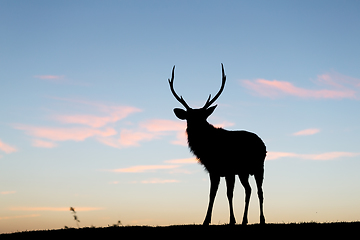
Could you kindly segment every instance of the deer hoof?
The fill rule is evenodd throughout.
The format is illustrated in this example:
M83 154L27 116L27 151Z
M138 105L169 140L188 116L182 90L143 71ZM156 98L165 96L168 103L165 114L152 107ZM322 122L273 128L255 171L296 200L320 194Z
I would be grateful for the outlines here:
M205 219L203 223L203 226L208 226L210 224L211 220Z
M229 224L230 225L235 225L236 223L235 219L230 219Z
M265 225L265 218L262 216L260 219L260 225Z

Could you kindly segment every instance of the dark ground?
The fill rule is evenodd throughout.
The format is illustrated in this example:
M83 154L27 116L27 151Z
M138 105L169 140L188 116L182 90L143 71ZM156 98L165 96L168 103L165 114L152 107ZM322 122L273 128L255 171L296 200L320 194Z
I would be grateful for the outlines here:
M274 237L274 239L322 239L326 238L335 239L360 239L360 222L337 222L333 223L292 223L284 224L272 223L264 225L260 225L256 224L244 226L240 225L231 226L225 225L213 225L205 227L201 225L192 225L160 226L156 227L148 226L127 226L98 228L96 227L86 227L78 229L74 228L51 230L44 230L20 232L5 234L0 234L0 239L87 239L91 238L104 239L108 238L127 239L131 238L136 239L181 239L205 239L209 237L213 239L245 239L254 239Z

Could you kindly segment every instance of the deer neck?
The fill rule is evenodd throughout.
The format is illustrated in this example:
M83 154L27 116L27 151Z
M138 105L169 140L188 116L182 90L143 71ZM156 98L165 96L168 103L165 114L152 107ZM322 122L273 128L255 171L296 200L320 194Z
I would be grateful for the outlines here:
M207 136L209 134L211 134L211 131L216 128L215 127L206 121L203 122L194 124L187 124L187 128L186 131L188 135L188 139L190 140L190 138L203 138Z

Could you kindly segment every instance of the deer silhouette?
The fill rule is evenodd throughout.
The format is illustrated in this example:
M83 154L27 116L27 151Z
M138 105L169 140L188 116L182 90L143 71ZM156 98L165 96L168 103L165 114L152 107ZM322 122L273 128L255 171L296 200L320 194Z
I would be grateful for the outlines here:
M175 108L174 113L179 119L187 121L187 127L186 131L188 140L188 145L191 151L209 174L210 180L210 187L209 202L206 216L203 225L209 225L211 221L213 205L220 181L220 177L225 177L227 189L227 196L229 204L230 214L230 225L234 225L236 222L233 210L233 193L235 181L235 176L238 175L241 183L245 189L245 206L242 224L245 225L248 223L248 209L251 192L251 188L248 181L250 175L254 175L257 187L260 207L260 224L265 224L265 218L263 212L263 192L262 187L264 172L264 163L266 155L266 147L262 140L255 134L247 131L231 131L221 128L217 128L207 122L207 118L211 115L217 106L210 106L215 102L222 92L224 88L226 80L223 64L222 64L222 84L218 93L211 100L211 94L203 107L198 109L194 109L188 106L182 96L179 97L174 90L174 74L175 66L173 67L171 81L169 78L170 89L175 98L186 108L186 110Z

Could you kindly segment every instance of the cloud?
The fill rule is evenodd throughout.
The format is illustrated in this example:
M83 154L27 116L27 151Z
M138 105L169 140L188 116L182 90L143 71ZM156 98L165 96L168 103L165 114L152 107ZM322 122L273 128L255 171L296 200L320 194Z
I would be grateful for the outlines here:
M39 126L33 126L21 124L15 124L14 128L25 131L26 134L37 138L32 141L33 147L52 148L57 146L56 142L61 141L83 141L86 139L93 137L100 142L109 146L119 148L131 146L138 146L140 141L148 141L158 137L160 134L156 132L150 132L143 129L134 130L123 129L119 132L109 125L127 117L132 113L141 112L142 110L134 107L128 106L108 105L96 102L72 99L54 98L54 99L67 102L75 106L82 105L82 110L84 106L89 106L92 111L96 110L100 112L99 114L59 114L51 116L51 119L53 119L64 124L72 124L84 125L82 126L49 127Z
M122 168L118 169L110 170L112 172L120 172L135 173L152 171L159 170L168 169L172 169L177 168L180 166L178 165L137 165L139 166L134 166L126 168Z
M68 207L11 207L10 210L13 211L71 211L69 210L70 208ZM93 207L75 207L76 211L90 211L101 210L105 208Z
M176 139L172 141L171 140L171 144L178 145L186 146L187 144L187 137L185 132L186 128L186 122L182 121L176 121L161 119L154 119L143 122L140 125L141 128L146 130L146 131L154 133L158 133L157 136L167 134L171 132L175 132L176 134Z
M178 145L182 145L186 146L187 144L185 129L186 129L186 122L180 121L176 121L161 119L153 119L144 122L140 124L141 128L142 128L150 132L157 133L159 133L159 135L163 135L168 133L171 132L175 132L176 134L176 140L171 141L172 144Z
M158 132L177 131L185 131L186 127L186 123L182 121L176 121L161 119L152 119L154 120L149 120L144 122L140 124L140 126L150 132Z
M317 76L317 82L327 85L330 85L339 88L345 88L346 86L353 87L360 87L360 79L355 78L338 73L334 71L329 72L331 73L327 73L320 75Z
M140 112L141 110L137 108L132 107L120 106L115 106L111 107L102 105L96 105L100 110L108 113L108 116L85 115L58 115L54 117L57 121L68 124L80 124L85 125L96 128L102 127L110 123L114 123L125 118L129 115L133 113Z
M214 127L220 128L224 128L234 126L235 124L231 122L225 121L223 122L218 124L214 124Z
M187 143L187 135L185 131L180 131L176 133L176 140L171 141L171 144L185 146L189 145Z
M157 184L161 183L159 184L168 183L175 183L180 182L179 180L171 179L164 179L152 178L154 179L145 180L141 181L141 183L146 184Z
M116 115L120 115L122 119L131 113L137 112L141 112L143 110L134 107L128 106L123 106L106 104L98 102L85 100L78 99L62 98L54 97L50 97L53 99L65 102L69 102L72 105L86 105L91 107L91 109L97 109L97 110L108 114L111 115L115 114ZM122 115L126 115L123 118Z
M140 146L140 142L153 140L169 134L175 131L176 139L170 143L175 144L185 145L187 144L185 131L186 127L186 123L182 122L162 119L152 119L141 122L135 130L131 129L122 129L119 138L109 138L99 137L98 140L104 144L112 147L119 148L136 146Z
M36 217L40 216L40 214L30 214L32 215L28 215L14 216L8 216L0 217L0 220L15 219L23 218Z
M17 150L16 148L5 143L1 141L1 138L0 140L0 150L5 152L5 153L9 154L13 152L16 152Z
M131 130L127 129L123 129L120 133L120 137L118 138L102 137L98 137L97 140L104 144L109 146L112 147L121 149L122 148L127 147L131 147L140 146L140 142L145 141L149 141L155 139L156 139L161 135L157 133L152 133L143 131Z
M198 163L198 160L195 158L187 158L183 159L179 159L169 160L164 161L165 163L178 164L191 164Z
M123 168L110 170L112 172L134 173L150 172L149 171L153 172L157 170L163 170L167 169L174 170L176 172L172 171L169 173L180 173L178 172L185 173L189 173L189 171L179 169L180 166L181 168L181 165L188 164L193 164L198 163L197 159L193 157L194 158L174 159L170 160L166 160L163 162L168 164L166 165L142 165L132 166L127 168Z
M32 142L32 146L36 147L45 148L53 148L57 146L57 144L53 142L45 141L38 139L34 139Z
M3 191L1 192L0 193L0 194L5 195L13 194L17 192L15 191Z
M320 129L319 129L313 128L315 129L307 129L299 131L295 133L292 134L295 136L301 136L312 135L317 133L320 132Z
M125 129L123 129L120 134L120 136L119 143L123 146L139 146L139 142L142 141L149 141L154 139L158 137L159 135L160 134L145 132L141 131L137 131Z
M329 152L318 154L301 154L286 152L268 152L267 155L266 160L273 160L286 157L290 157L303 159L308 160L333 160L337 158L350 157L360 156L360 153L348 152Z
M109 184L119 184L121 182L117 181L111 181L113 182L109 182Z
M43 127L39 127L24 125L15 125L15 129L24 130L27 134L38 138L42 138L54 141L66 141L70 140L77 141L83 141L88 138L94 136L99 136L103 137L112 136L118 133L112 128L108 128L102 131L97 129L89 128L61 128Z
M360 153L344 152L327 152L329 153L315 154L302 154L301 157L305 159L314 160L332 160L337 158L348 157L354 157L360 155Z
M44 80L56 80L61 79L65 76L53 75L37 75L33 77Z
M359 99L360 87L360 79L358 79L339 74L335 72L325 74L317 76L317 80L314 82L318 85L325 85L325 89L309 89L298 87L289 82L285 81L258 79L252 81L248 80L243 80L242 83L244 86L261 96L274 98L288 95L295 96L300 98L331 99L341 99L345 98L352 99Z

